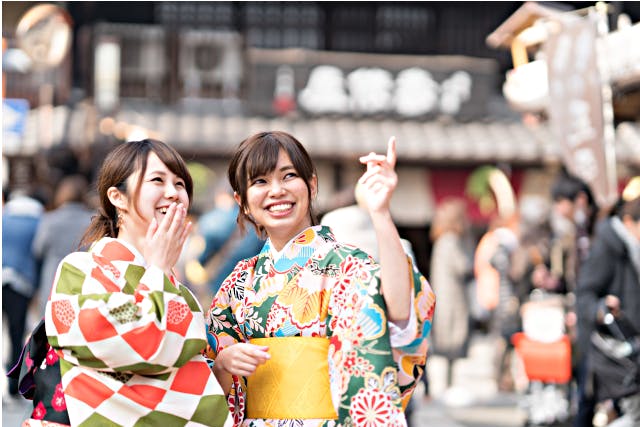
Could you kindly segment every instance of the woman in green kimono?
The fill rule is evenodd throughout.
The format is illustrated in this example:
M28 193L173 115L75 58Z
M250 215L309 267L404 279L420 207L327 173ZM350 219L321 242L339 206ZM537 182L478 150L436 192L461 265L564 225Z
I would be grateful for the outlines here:
M208 337L214 372L227 395L236 426L406 426L404 410L425 367L428 335L435 305L435 297L427 281L406 256L389 210L389 202L397 184L395 138L390 139L386 156L372 153L359 159L368 168L358 181L379 243L379 264L358 248L336 241L330 229L319 225L312 211L312 202L317 194L317 175L306 150L293 136L283 132L263 132L251 136L240 144L229 165L228 177L240 208L238 222L242 228L247 221L268 239L258 256L239 262L214 298L208 316Z

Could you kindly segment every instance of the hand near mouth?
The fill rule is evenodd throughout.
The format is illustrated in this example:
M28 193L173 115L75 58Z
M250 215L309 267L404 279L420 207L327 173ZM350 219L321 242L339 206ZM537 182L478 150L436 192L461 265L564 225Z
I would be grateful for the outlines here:
M143 256L148 263L155 265L162 269L167 276L171 276L171 270L176 263L180 255L186 239L192 228L192 223L186 220L186 209L183 204L172 203L168 208L160 224L153 218L147 231L146 238L146 243Z

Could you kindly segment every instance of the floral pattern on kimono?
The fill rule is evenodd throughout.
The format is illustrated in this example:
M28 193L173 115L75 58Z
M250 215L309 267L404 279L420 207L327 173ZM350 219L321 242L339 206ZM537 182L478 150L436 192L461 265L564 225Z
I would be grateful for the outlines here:
M225 347L254 338L302 336L309 337L326 337L330 340L328 356L331 394L338 420L311 419L297 420L252 419L245 418L246 379L234 377L228 400L236 425L251 426L364 426L406 426L403 409L409 401L416 384L425 368L428 335L435 307L435 297L425 277L415 269L408 258L407 267L412 276L413 304L415 336L401 347L392 348L385 303L380 291L380 266L368 255L355 247L338 243L328 227L314 226L306 229L287 244L276 261L268 240L259 255L238 263L232 274L225 280L214 298L207 317L209 346L207 355L215 360L215 355Z

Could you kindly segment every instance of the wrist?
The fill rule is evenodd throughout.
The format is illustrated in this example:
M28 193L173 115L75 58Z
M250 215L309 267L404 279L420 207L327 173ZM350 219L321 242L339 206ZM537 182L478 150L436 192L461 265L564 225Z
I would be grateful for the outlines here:
M224 367L224 357L223 355L224 349L217 354L214 360L213 369L214 374L218 375L219 374L228 374L228 372Z
M227 371L223 368L221 363L220 362L219 358L215 358L217 359L214 362L213 367L212 369L215 375L217 376L221 374L227 374Z

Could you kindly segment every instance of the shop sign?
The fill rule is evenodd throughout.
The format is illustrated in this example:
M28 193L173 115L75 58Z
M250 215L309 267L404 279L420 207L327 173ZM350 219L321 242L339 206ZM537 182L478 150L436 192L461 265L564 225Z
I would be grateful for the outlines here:
M588 17L560 21L561 30L550 36L545 47L548 64L549 86L549 112L551 127L560 142L563 161L568 170L589 184L600 206L610 206L616 196L615 171L615 156L614 147L608 147L609 140L604 134L614 130L606 129L603 114L603 85L599 71L596 51L597 23L594 19Z

